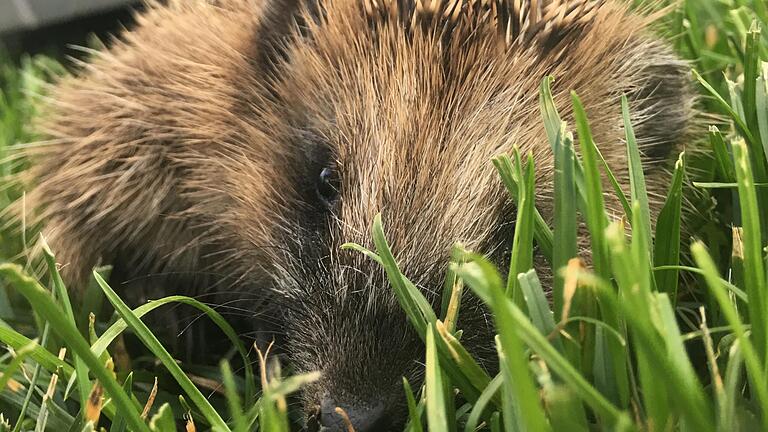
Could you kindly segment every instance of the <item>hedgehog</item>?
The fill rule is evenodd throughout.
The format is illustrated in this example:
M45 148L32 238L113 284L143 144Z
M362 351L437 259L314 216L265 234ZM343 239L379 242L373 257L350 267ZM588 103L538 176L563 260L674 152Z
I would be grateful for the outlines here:
M221 0L152 2L136 16L135 26L79 64L77 73L58 82L41 122L46 140L32 150L33 167L26 173L26 206L40 223L71 287L83 286L95 264L113 263L111 281L125 293L211 295L219 301L235 302L249 323L279 335L285 358L295 371L319 371L321 378L302 390L300 398L309 430L344 431L348 420L357 432L395 430L406 421L402 376L417 386L422 380L424 347L396 301L381 267L360 254L339 248L348 241L370 246L369 227L376 214L382 215L387 237L403 271L437 309L451 245L457 240L505 268L516 212L490 161L516 147L532 156L536 164L537 206L547 220L552 218L553 155L539 114L537 89L543 77L554 76L553 95L562 117L573 124L570 90L579 93L591 122L595 141L622 186L629 185L620 100L626 94L640 145L654 214L658 211L669 177L666 162L684 146L694 106L685 64L650 27L658 15L612 0ZM494 369L493 324L478 299L466 294L459 323L465 344L483 366ZM608 199L608 208L620 214L620 204ZM348 413L345 421L335 407Z

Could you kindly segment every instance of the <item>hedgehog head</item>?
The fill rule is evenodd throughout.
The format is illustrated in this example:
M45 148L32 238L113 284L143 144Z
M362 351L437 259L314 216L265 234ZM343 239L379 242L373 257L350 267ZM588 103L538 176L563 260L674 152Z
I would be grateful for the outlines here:
M619 103L622 93L630 97L637 129L648 161L664 161L683 136L691 106L685 83L686 68L664 44L646 33L649 18L630 13L622 3L603 1L570 1L366 0L329 2L310 8L298 5L288 33L270 32L261 42L256 62L269 71L261 90L271 103L257 104L252 118L265 119L259 135L276 144L274 171L287 176L289 187L273 191L279 207L269 234L275 243L289 245L270 256L278 302L286 311L285 327L291 359L299 370L320 370L322 378L302 393L308 417L326 430L342 430L345 421L334 409L343 407L357 430L385 430L402 424L405 412L402 377L418 388L423 370L423 344L399 306L380 265L357 252L340 249L348 241L371 247L370 224L378 213L402 270L438 311L451 244L458 241L490 257L504 269L514 228L515 211L490 161L517 146L523 154L531 153L537 168L537 205L547 220L551 220L552 155L539 113L537 89L544 76L555 75L555 99L564 118L570 119L569 90L576 90L584 101L593 124L595 139L624 185L628 184ZM495 362L492 323L477 300L466 294L458 325L465 332L462 341L483 365L493 371ZM658 184L667 176L659 169Z

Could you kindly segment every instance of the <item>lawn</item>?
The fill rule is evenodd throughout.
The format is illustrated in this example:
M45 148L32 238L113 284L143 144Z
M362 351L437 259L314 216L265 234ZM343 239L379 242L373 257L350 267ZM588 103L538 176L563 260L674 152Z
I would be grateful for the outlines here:
M437 313L398 267L378 218L371 223L375 250L345 244L383 265L393 291L426 346L425 381L419 388L403 380L403 396L409 407L408 431L594 431L768 431L768 184L768 7L763 0L683 0L658 23L656 31L670 39L680 54L692 63L691 84L701 92L698 108L707 127L678 160L666 200L653 233L640 157L626 108L624 114L632 189L627 197L617 188L604 191L600 178L610 175L589 133L589 122L574 94L575 125L561 122L544 78L540 91L541 116L556 156L555 223L549 227L536 212L533 162L523 154L499 155L493 162L518 209L509 274L502 274L484 258L455 245L445 281L443 307ZM34 278L23 245L35 240L34 226L22 233L0 224L0 406L0 430L125 431L213 430L218 431L282 431L301 423L301 414L289 411L289 397L317 374L292 375L288 364L260 374L267 353L246 345L213 306L185 296L166 297L131 310L107 284L109 268L97 269L82 302L72 302L58 273L53 250L45 253L46 276ZM7 180L28 163L12 156L20 146L37 138L32 122L48 82L67 72L55 59L39 57L0 61L0 175ZM199 310L231 339L232 348L215 366L176 361L140 318L153 310L172 308L181 303ZM496 325L499 374L491 377L462 346L456 306L462 295L477 295L487 304ZM556 275L550 302L532 266L534 245L548 258ZM590 234L592 265L588 269L577 258L576 225L585 220ZM624 204L624 219L607 218L602 192L616 194ZM23 195L16 185L6 180L0 189L0 209Z

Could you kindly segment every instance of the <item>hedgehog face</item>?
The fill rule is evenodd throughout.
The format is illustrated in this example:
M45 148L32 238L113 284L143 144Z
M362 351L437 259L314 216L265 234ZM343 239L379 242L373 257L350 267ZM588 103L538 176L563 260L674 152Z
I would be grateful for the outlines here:
M305 32L286 48L273 89L277 99L284 102L277 115L286 123L278 129L290 132L275 139L294 147L298 201L302 210L295 210L295 224L280 223L282 242L293 245L290 252L277 259L276 288L289 310L285 322L291 359L300 370L322 371L322 379L304 391L305 407L312 423L341 430L344 423L333 409L343 407L359 430L383 430L400 425L404 415L402 376L416 388L421 384L423 345L397 303L380 266L356 252L339 250L345 241L371 246L369 227L376 213L381 213L387 237L402 269L437 310L451 243L458 241L488 256L504 269L513 228L514 210L489 160L517 146L533 155L537 168L538 208L549 219L552 157L538 109L538 84L547 73L559 76L555 99L568 119L567 90L576 88L587 106L597 141L607 144L606 158L626 185L625 158L621 146L619 95L628 93L636 109L636 127L650 132L645 138L649 149L661 147L662 160L680 137L689 105L681 79L685 68L658 42L633 36L626 24L643 22L615 3L585 1L573 10L558 2L544 2L536 18L564 12L546 26L497 3L451 3L462 9L454 20L445 10L418 12L419 3L401 1L384 10L351 2L330 3L316 22L304 16ZM463 342L481 363L493 368L492 325L477 299L466 294L458 326L464 330ZM493 6L525 24L514 28L487 17ZM667 125L646 116L649 111L668 115ZM626 64L611 54L620 51L631 54Z
M495 116L501 105L484 99L460 102L448 100L471 89L442 91L444 83L415 61L393 66L392 71L371 67L361 80L321 92L316 91L326 76L304 75L306 92L294 99L305 101L297 109L304 119L302 135L314 159L302 176L312 183L302 186L306 215L291 237L300 237L288 262L280 266L294 273L280 281L278 289L292 306L285 326L293 362L302 370L321 370L322 380L303 392L307 407L319 411L321 424L333 424L336 405L361 420L356 424L363 430L369 415L389 421L404 418L402 376L418 387L421 381L423 345L396 301L380 266L357 252L341 250L342 243L355 242L371 247L370 226L375 214L381 213L387 236L403 270L437 308L451 244L456 240L501 259L511 236L508 221L513 215L489 159L500 146L508 145L505 128L490 124L482 129L468 128L464 116ZM464 340L484 360L492 359L491 326L478 302L468 294L462 311L461 325L471 330ZM370 66L390 55L382 52L381 59L371 59ZM456 110L442 108L454 105ZM371 95L367 101L361 95Z
M397 428L405 417L402 377L419 387L423 370L423 344L394 298L381 266L356 252L339 249L344 242L355 242L371 247L370 226L376 213L382 214L388 238L403 271L437 308L451 245L456 241L495 257L502 266L514 214L489 159L510 147L516 128L491 119L507 118L518 94L508 86L507 66L494 59L503 52L503 44L491 38L482 49L494 54L457 70L446 67L434 36L425 34L409 42L404 33L392 35L392 40L366 40L356 52L354 40L347 40L349 49L334 48L323 53L317 46L298 46L283 71L292 77L280 98L292 101L284 118L290 119L294 145L306 149L297 153L306 158L298 175L304 211L298 211L300 223L285 237L304 239L300 242L285 240L294 246L294 253L280 259L280 266L292 274L279 278L277 290L290 305L286 326L291 361L302 370L322 371L322 379L304 391L305 406L318 424L343 426L333 409L338 406L348 413L359 431L372 426ZM463 340L483 362L493 363L492 325L476 298L466 295L459 326L469 330Z

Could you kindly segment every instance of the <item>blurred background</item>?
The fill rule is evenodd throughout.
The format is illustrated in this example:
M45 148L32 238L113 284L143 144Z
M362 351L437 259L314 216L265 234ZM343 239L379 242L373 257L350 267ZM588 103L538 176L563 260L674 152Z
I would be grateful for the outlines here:
M102 38L122 26L131 24L131 10L140 7L140 0L1 0L0 5L0 48L5 50L7 56L17 60L23 54L38 54L43 53L56 57L72 53L66 49L67 45L85 45L91 33Z

